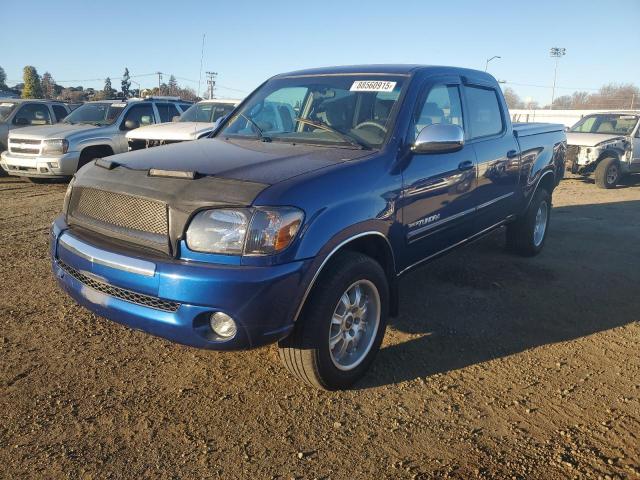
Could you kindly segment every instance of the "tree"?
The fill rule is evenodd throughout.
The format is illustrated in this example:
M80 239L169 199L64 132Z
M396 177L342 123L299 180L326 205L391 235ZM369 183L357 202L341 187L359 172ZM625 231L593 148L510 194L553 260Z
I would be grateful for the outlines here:
M178 84L176 79L174 75L170 75L170 78L169 78L167 90L169 95L176 95L178 91Z
M524 107L524 105L517 93L516 93L512 88L508 87L504 89L503 93L507 104L510 109L520 109Z
M45 72L42 77L41 83L43 96L47 99L52 99L55 95L55 83L52 76L49 72Z
M0 90L7 90L8 88L8 86L6 84L6 74L3 68L1 66L0 69Z
M111 81L109 77L108 76L105 80L103 91L104 98L110 98L114 95L115 91L112 87Z
M31 66L24 66L23 73L24 87L22 91L22 98L42 98L42 88L40 78L35 67Z
M122 94L125 99L129 97L131 92L130 91L131 82L129 73L128 68L125 67L125 68L121 83L121 88Z

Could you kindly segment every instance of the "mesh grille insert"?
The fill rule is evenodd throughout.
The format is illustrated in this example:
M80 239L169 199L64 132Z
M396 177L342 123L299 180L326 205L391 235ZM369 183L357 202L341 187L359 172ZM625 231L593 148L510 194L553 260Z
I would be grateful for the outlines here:
M58 259L57 262L61 269L73 277L81 283L95 290L110 296L135 304L167 312L176 312L181 305L176 302L170 301L147 295L138 293L108 284L108 283L97 280L86 275Z
M71 205L72 215L77 217L82 216L124 229L166 236L168 235L167 209L164 203L113 192L84 187L78 187L73 190Z

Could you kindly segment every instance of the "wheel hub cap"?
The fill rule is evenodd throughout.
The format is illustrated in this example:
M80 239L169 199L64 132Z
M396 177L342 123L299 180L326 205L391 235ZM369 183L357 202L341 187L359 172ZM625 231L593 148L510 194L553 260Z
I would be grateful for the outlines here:
M548 205L546 201L542 201L539 205L535 220L533 240L536 247L540 246L544 238L548 221Z
M340 298L334 310L329 333L329 347L332 360L335 366L341 370L351 370L362 362L370 350L375 340L380 320L380 299L378 291L374 284L367 280L359 280L351 285Z

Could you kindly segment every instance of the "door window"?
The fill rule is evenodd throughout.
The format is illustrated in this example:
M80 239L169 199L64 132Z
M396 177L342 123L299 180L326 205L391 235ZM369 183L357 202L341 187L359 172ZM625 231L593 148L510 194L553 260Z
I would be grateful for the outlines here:
M495 90L486 88L476 87L465 87L465 94L468 105L468 123L472 138L476 138L499 134L503 131L503 123L501 110Z
M179 116L180 114L178 110L174 104L168 103L162 103L160 104L156 104L159 113L160 119L160 123L171 122L174 116Z
M454 85L446 85L440 84L432 87L423 102L415 119L414 141L422 129L429 125L436 124L448 124L457 125L463 128L463 123L461 103L458 87Z
M154 115L152 106L149 102L149 104L140 105L136 105L132 106L125 116L123 122L130 120L136 121L141 126L151 125L155 123L154 119Z
M52 105L53 110L56 118L58 122L59 122L68 115L67 111L63 106L59 105Z
M43 104L32 103L23 106L14 117L14 123L18 123L15 121L20 118L26 119L29 125L48 125L52 124L51 115L47 106Z

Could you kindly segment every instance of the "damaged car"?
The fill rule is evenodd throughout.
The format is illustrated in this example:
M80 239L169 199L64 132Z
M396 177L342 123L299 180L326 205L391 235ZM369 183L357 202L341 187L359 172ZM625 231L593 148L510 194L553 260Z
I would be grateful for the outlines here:
M631 111L627 112L607 112L588 115L584 117L571 128L567 134L568 147L566 160L568 169L571 173L586 176L594 176L595 182L598 187L607 189L614 188L625 175L632 173L640 173L640 134L639 125L640 111Z

